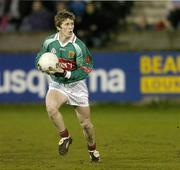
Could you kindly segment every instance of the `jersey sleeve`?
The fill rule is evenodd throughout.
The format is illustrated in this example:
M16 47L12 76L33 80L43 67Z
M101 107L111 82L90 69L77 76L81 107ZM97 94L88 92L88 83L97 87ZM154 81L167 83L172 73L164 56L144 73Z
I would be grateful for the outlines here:
M87 47L83 44L84 45L78 46L80 47L80 51L75 55L77 55L76 57L76 61L77 69L72 71L71 70L71 75L70 79L77 80L85 79L92 70L93 68L93 61L92 56L90 52Z
M40 50L36 56L35 61L35 66L37 67L39 60L42 54L45 54L43 53L47 52L47 45L45 45L45 42L44 42Z

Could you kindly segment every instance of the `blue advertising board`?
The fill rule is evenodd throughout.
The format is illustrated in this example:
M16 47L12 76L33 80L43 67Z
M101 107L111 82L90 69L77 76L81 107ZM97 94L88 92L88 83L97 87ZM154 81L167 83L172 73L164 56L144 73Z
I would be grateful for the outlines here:
M90 101L139 101L143 96L152 95L173 95L180 96L180 57L179 52L141 52L143 53L135 52L97 52L93 53L94 61L94 69L87 79L87 83L90 94ZM30 53L18 54L8 54L0 53L0 103L11 103L16 102L20 103L35 102L40 102L44 101L48 86L46 76L35 68L34 64L35 54Z
M47 85L45 76L37 70L35 68L34 63L34 59L35 55L33 54L0 54L0 102L36 102L44 100L45 94L46 88L47 90Z
M131 101L138 100L140 99L139 86L139 66L138 57L139 57L138 53L126 53L128 52L120 53L109 53L105 52L103 53L94 53L94 71L89 77L87 82L90 92L90 98L91 100L100 101Z
M180 53L178 52L151 52L140 55L139 61L140 65L139 64L140 78L140 94L144 96L162 96L180 96Z

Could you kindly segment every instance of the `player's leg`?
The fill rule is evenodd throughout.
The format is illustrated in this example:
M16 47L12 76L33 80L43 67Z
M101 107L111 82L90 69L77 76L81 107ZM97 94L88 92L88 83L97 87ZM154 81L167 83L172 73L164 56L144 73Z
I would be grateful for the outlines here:
M58 131L58 132L62 132L66 129L65 126L64 121L62 115L59 111L60 106L65 102L66 102L67 98L65 95L61 94L56 90L52 89L51 89L47 92L46 99L46 109L50 118L56 127Z
M88 149L90 157L93 162L98 162L100 159L99 153L100 152L96 151L95 132L95 131L92 123L90 117L90 107L88 106L83 107L79 106L77 106L76 108L75 106L75 111L79 120L80 124L83 129L83 132L85 137L87 141Z
M54 89L50 89L47 93L46 98L46 109L50 118L56 127L58 131L61 138L59 142L59 153L62 155L66 154L68 150L70 143L71 145L72 140L66 127L65 126L62 114L59 111L59 109L63 103L64 104L67 100L67 96L58 91Z

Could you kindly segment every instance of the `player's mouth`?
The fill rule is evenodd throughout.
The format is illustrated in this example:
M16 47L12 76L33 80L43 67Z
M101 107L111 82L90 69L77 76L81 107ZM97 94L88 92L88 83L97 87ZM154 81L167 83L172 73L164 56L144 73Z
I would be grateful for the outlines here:
M74 31L71 31L67 32L71 35L73 32Z

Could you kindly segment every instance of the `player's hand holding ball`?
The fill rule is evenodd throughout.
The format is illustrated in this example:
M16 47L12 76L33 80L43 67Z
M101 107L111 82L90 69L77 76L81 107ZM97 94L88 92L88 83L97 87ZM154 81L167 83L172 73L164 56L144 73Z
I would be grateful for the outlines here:
M64 73L64 69L61 67L61 63L58 63L56 71L58 73Z
M62 69L60 64L59 63L58 58L55 54L50 52L47 52L43 54L42 55L39 60L38 65L38 69L45 73L50 74L60 73L64 73L64 70Z

